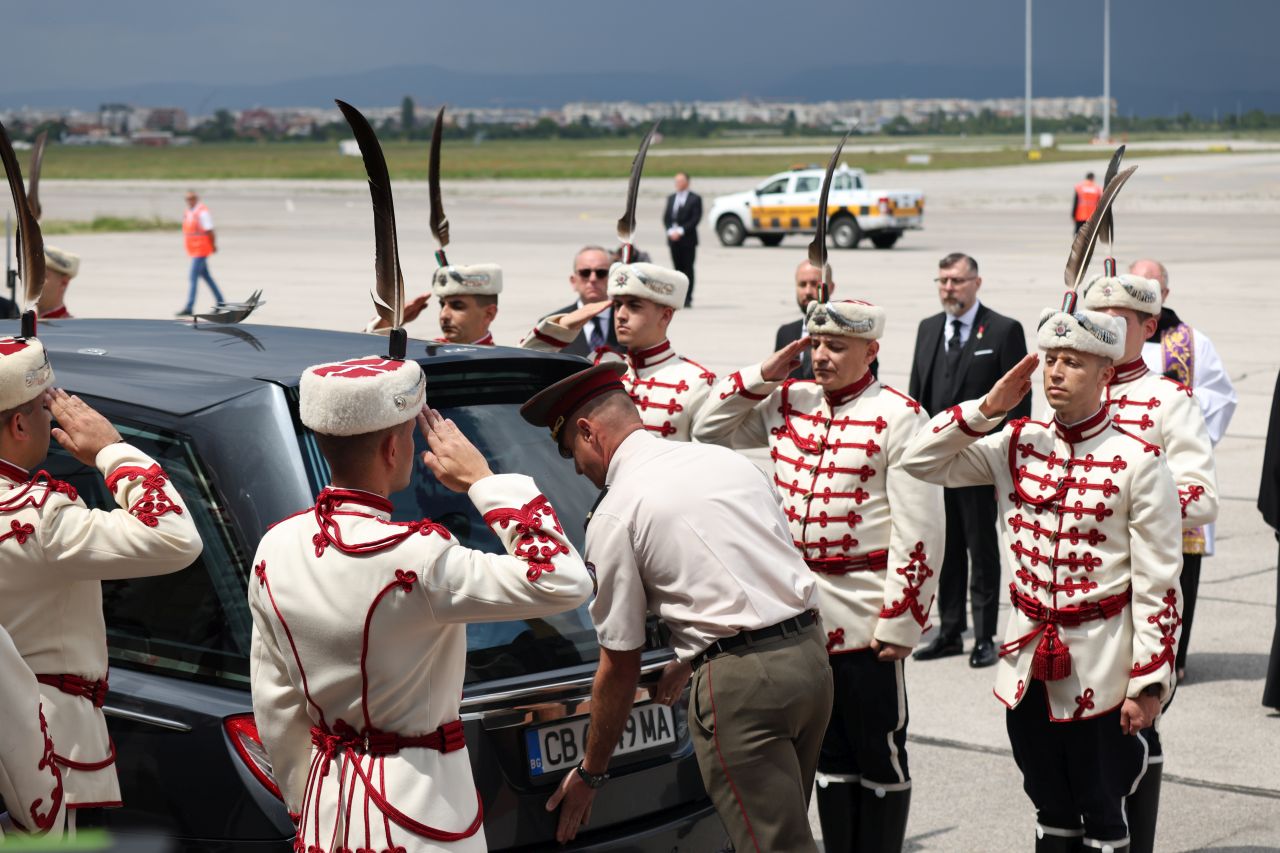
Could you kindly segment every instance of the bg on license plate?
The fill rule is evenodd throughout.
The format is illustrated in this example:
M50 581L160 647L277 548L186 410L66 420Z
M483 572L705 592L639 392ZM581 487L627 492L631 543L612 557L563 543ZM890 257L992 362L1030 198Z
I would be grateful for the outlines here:
M586 716L559 721L553 724L525 731L530 773L534 776L576 766L584 755L590 718ZM672 711L668 706L659 704L644 704L633 707L613 755L620 756L675 742L676 732Z

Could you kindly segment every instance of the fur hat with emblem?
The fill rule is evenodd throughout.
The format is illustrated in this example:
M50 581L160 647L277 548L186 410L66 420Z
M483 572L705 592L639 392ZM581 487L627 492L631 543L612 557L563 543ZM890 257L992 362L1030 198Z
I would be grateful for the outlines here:
M1107 308L1128 308L1140 314L1155 316L1160 314L1162 305L1159 282L1132 274L1108 275L1104 273L1093 278L1081 288L1080 294L1083 307L1088 310L1097 311Z
M810 303L806 311L805 332L809 335L831 335L876 340L880 338L885 328L885 311L879 306L861 300L843 300L821 303L815 301Z
M1118 318L1095 311L1083 310L1068 312L1053 308L1045 308L1041 315L1037 332L1037 345L1043 351L1067 349L1101 356L1117 362L1124 355L1125 339L1125 324Z
M416 361L367 356L363 358L312 366L302 374L299 393L300 416L304 425L318 433L334 436L349 436L370 433L396 426L416 417L425 403L426 380L421 368Z
M629 296L642 298L678 310L684 307L689 285L687 276L681 272L649 263L636 262L632 263L615 263L610 268L607 293L610 298Z
M35 338L8 338L0 338L0 411L6 411L23 405L37 398L53 385L55 378L42 342Z
M45 244L44 252L46 268L74 278L78 273L80 264L80 255Z
M433 294L439 299L457 295L472 296L496 296L502 292L502 270L497 264L475 264L473 265L450 265L438 267L433 276L432 287Z

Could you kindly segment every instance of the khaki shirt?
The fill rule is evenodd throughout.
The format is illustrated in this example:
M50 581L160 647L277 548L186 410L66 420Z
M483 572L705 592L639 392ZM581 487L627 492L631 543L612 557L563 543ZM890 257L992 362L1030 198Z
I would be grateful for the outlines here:
M587 560L595 566L599 590L590 610L602 647L625 652L644 647L647 612L662 618L672 632L672 643L679 658L687 661L715 641L742 632L770 626L818 606L815 581L795 548L777 496L766 477L749 461L729 449L660 440L640 429L623 440L610 463L606 480L608 490L591 517L586 539Z

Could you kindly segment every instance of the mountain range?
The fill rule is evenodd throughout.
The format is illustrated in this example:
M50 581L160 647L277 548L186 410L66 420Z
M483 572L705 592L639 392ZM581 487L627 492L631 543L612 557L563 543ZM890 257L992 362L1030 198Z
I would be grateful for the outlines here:
M221 108L331 106L335 96L363 106L393 106L406 94L427 107L442 102L461 107L556 107L571 101L683 101L746 98L805 101L899 98L975 98L1020 97L1023 89L1022 66L957 67L923 63L884 63L863 65L837 65L805 72L729 74L682 74L671 71L629 72L484 73L456 71L429 65L395 66L360 72L261 83L161 82L108 86L0 91L0 109L33 108L74 108L94 111L102 103L120 102L151 106L177 106L193 114L207 114ZM1193 87L1165 81L1157 73L1126 77L1114 71L1111 91L1122 115L1168 115L1185 111L1205 115L1258 108L1280 112L1280 91L1237 86L1229 88ZM1035 69L1034 95L1046 97L1102 94L1101 70L1084 75L1074 68Z

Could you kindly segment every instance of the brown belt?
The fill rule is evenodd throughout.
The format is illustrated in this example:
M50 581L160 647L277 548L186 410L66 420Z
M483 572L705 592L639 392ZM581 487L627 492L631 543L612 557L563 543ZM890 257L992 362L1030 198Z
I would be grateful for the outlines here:
M839 575L862 571L882 571L887 569L887 560L888 552L885 548L854 557L807 558L806 562L810 569L818 574Z
M372 732L360 733L349 727L343 727L339 732L330 732L318 727L311 727L311 741L330 758L340 750L350 750L369 755L391 755L408 748L426 748L446 753L458 750L465 746L465 736L462 721L456 720L441 726L434 732L422 735L407 736L385 732Z
M72 674L37 674L36 679L39 683L54 687L66 694L87 699L97 708L101 708L105 702L109 687L107 678L91 681Z
M1039 639L1032 662L1030 677L1047 682L1065 678L1071 674L1070 649L1058 634L1058 626L1073 628L1088 622L1109 619L1122 613L1128 605L1132 596L1131 588L1100 600L1064 608L1052 608L1019 591L1014 585L1010 584L1011 601L1014 607L1037 624L1033 629L1015 640L1002 644L999 655L1003 657L1017 652Z

